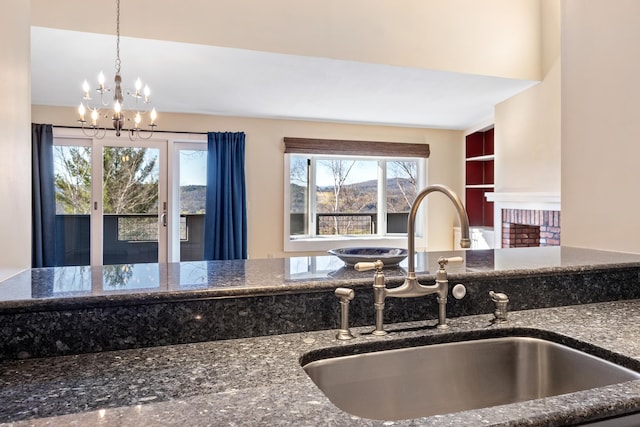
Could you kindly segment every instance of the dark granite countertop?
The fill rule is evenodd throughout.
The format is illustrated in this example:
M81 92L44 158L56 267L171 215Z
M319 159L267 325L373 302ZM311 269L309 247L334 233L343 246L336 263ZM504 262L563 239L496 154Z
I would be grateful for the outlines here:
M385 314L394 333L384 337L370 336L372 320L372 272L357 273L332 256L236 261L34 269L0 283L0 421L17 426L97 425L101 426L212 425L339 425L423 425L446 426L510 425L548 426L564 425L606 415L640 411L640 380L522 403L413 420L388 422L359 419L336 408L303 372L299 359L312 350L365 346L384 347L399 339L427 343L455 334L473 337L481 332L514 333L585 343L586 348L640 371L640 255L561 247L416 254L416 265L420 281L432 281L439 256L463 256L464 262L447 266L450 281L463 281L469 291L463 300L449 302L449 332L434 329L435 319L436 302L430 297L389 301ZM358 297L352 302L351 319L359 338L345 343L335 340L337 303L332 291L340 285L355 288ZM491 304L486 295L489 289L504 290L510 295L510 322L491 325ZM384 269L388 285L401 284L405 272L403 262L400 267Z
M53 310L66 308L102 306L215 298L307 292L331 289L346 284L355 288L370 286L373 272L356 272L334 256L310 256L279 259L262 259L227 261L189 262L161 264L129 264L94 267L85 266L32 269L0 282L0 312ZM462 256L464 261L460 263L450 263L447 267L451 280L478 277L499 277L553 274L589 270L634 267L640 266L640 255L566 247L527 248L416 253L416 272L419 280L432 280L438 267L437 261L440 256ZM387 282L391 286L401 283L406 272L406 259L398 266L384 269Z
M417 339L424 343L453 334L476 334L480 331L557 338L563 341L567 337L586 343L586 349L610 357L637 370L640 365L640 299L594 304L511 312L509 323L491 324L492 315L478 315L450 319L450 331L441 332L433 328L433 321L388 325L392 333L383 337L370 336L371 327L354 328L357 338L348 342L337 341L332 330L169 346L7 362L0 364L0 419L16 427L27 426L93 425L98 426L209 426L214 425L379 426L386 425L409 426L545 426L566 425L609 414L627 413L640 410L640 380L574 393L513 404L412 420L388 422L362 419L341 411L330 402L305 374L300 364L300 358L311 350L367 345L384 346L396 340Z

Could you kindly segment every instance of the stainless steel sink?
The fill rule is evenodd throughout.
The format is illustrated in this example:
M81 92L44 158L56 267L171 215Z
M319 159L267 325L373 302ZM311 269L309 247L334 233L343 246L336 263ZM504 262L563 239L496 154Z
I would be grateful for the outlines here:
M589 389L640 378L639 373L591 355L551 341L527 337L503 337L405 348L316 360L302 366L307 374L333 403L346 412L365 418L381 420L401 420L512 403Z

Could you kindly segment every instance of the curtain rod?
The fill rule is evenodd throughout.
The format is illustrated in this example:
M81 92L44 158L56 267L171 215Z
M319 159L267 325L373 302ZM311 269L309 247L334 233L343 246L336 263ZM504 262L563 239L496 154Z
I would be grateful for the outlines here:
M206 135L209 133L207 132L201 132L181 131L159 130L154 130L154 133L165 133L186 134ZM71 126L55 125L51 125L55 128L77 129L82 129L82 127L80 126Z

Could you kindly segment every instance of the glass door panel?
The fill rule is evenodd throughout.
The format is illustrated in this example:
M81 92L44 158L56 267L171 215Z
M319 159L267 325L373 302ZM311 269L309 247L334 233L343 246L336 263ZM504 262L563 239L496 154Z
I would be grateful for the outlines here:
M200 143L200 147L178 149L179 173L179 222L180 261L198 261L203 260L204 248L204 222L205 214L207 169L206 165L207 157L206 145Z
M160 198L160 149L151 147L113 146L103 146L102 208L103 216L103 264L159 263L159 242L164 231L161 222L165 217L166 206L159 206Z
M56 246L55 250L57 266L81 266L90 264L90 235L91 179L92 170L91 161L91 146L79 145L78 141L59 141L53 148L55 198L56 208Z

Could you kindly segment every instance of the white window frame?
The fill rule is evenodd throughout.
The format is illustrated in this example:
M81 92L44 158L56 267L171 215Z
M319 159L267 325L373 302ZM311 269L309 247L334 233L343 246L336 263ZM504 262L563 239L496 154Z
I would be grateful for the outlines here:
M406 233L387 233L386 208L386 167L383 167L383 162L407 160L417 161L418 167L418 189L427 185L428 168L427 158L415 157L400 157L391 159L375 156L360 156L314 154L284 153L284 252L317 252L337 248L357 247L366 246L399 247L403 248L407 246L407 238ZM290 178L291 156L305 156L311 159L312 169L310 176L310 188L315 187L315 164L318 159L373 160L378 161L378 229L376 235L354 237L350 236L315 236L315 224L310 222L310 236L292 239L290 233ZM416 247L424 246L425 238L425 208L420 208L416 217ZM311 197L309 217L311 222L315 220L315 197Z

